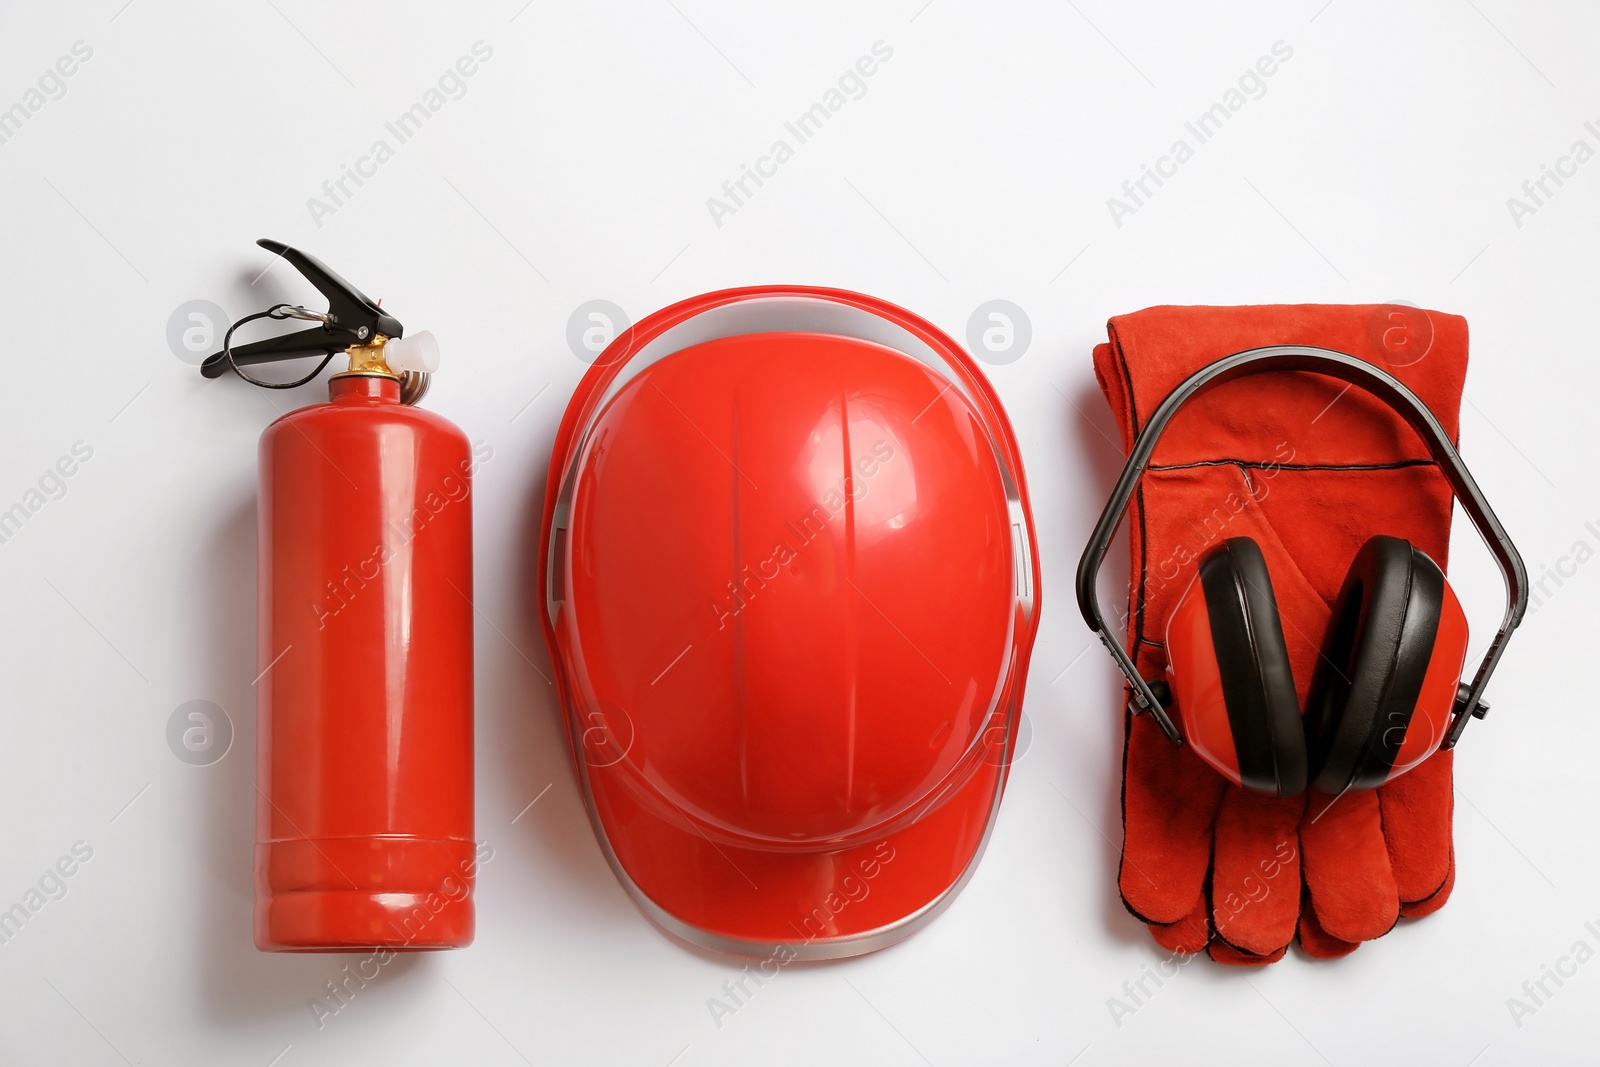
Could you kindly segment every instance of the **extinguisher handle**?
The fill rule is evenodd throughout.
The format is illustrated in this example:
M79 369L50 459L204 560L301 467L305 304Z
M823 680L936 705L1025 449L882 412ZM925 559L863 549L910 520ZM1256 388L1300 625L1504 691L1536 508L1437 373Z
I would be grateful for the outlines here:
M376 334L395 340L405 335L403 325L374 301L315 257L280 241L264 238L257 241L259 246L281 257L303 275L329 302L327 314L305 313L268 314L275 318L306 317L322 320L323 326L238 346L232 349L233 362L241 366L337 352L354 345L371 343ZM203 377L216 378L230 368L227 351L219 351L206 359L201 366Z
M330 355L343 350L356 342L343 333L324 326L312 328L233 347L232 352L233 361L241 367L319 355ZM204 378L214 379L232 370L225 351L219 351L206 359L200 366Z

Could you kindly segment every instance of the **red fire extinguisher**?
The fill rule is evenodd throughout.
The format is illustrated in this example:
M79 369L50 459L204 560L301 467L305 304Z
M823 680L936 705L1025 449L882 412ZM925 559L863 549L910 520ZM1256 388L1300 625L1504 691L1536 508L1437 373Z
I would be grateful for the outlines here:
M402 324L315 258L279 242L258 241L305 274L330 302L327 314L283 304L236 322L202 371L210 379L232 370L254 384L279 389L308 382L340 352L350 365L329 380L329 401L293 411L272 423L261 436L259 501L257 797L254 935L259 950L301 951L437 949L464 946L473 940L476 860L473 836L473 631L470 488L476 456L463 432L445 418L415 407L437 364L437 349L428 333L404 338ZM235 347L230 342L239 324L260 318L316 320L320 326ZM244 367L322 355L316 370L293 382L261 382Z

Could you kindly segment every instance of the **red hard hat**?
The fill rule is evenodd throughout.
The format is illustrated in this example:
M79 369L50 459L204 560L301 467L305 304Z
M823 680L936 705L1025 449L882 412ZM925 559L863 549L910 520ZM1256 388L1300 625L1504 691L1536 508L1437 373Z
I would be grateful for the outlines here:
M905 937L950 901L975 866L998 804L1013 746L1038 608L1037 554L1019 453L998 399L966 353L932 325L892 305L847 291L766 286L702 295L656 313L616 338L583 379L559 427L543 514L539 597L578 775L599 841L621 882L651 919L692 943L748 955L822 959L867 952Z

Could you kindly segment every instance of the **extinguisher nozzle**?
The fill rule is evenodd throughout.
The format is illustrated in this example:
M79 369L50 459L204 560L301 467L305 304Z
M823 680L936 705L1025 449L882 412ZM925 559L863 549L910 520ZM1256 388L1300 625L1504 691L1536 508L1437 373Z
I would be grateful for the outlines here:
M439 348L436 340L430 331L421 331L412 335L390 340L384 346L384 361L390 369L396 372L410 372L431 373L437 370L439 365Z

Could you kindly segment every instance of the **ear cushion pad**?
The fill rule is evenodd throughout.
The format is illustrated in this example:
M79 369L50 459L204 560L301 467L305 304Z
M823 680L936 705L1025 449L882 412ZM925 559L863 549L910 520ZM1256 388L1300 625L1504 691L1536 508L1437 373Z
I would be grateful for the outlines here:
M1248 537L1230 538L1208 551L1199 562L1199 579L1204 593L1242 784L1251 791L1284 797L1302 793L1309 775L1303 728L1288 653L1267 567L1258 545Z
M1350 789L1374 788L1388 779L1408 727L1433 654L1445 592L1444 574L1432 559L1403 539L1382 535L1371 538L1357 553L1336 601L1308 699L1305 726L1313 787L1332 796Z

